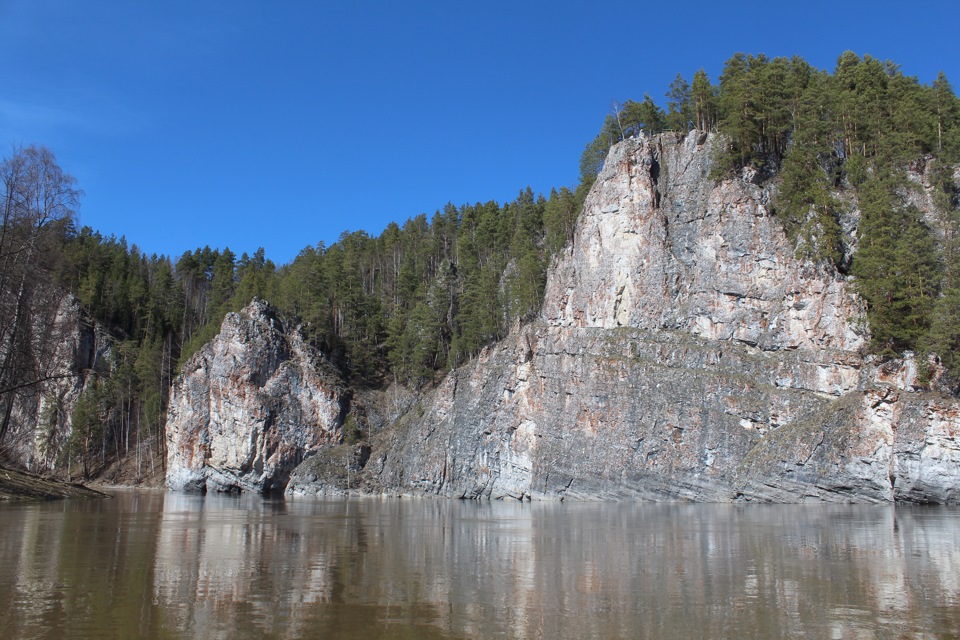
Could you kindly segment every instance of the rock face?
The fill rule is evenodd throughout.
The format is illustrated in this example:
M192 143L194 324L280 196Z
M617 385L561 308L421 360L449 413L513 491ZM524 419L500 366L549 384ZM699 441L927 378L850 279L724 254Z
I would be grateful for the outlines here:
M93 372L107 370L112 341L101 326L87 318L74 298L59 289L51 288L42 292L47 307L56 311L48 315L39 314L35 331L45 361L53 366L45 372L49 379L36 386L25 387L13 396L10 426L3 443L2 453L13 464L29 471L43 473L57 473L65 471L68 464L62 455L72 431L72 415L77 402Z
M693 134L627 140L613 148L588 198L571 247L550 272L541 317L448 376L426 401L372 439L369 456L352 456L355 471L347 480L324 473L323 457L306 462L293 477L287 492L301 494L344 492L425 493L454 497L695 500L960 502L960 407L956 397L917 390L916 363L910 359L881 366L863 355L869 339L863 306L846 277L797 260L792 245L770 212L771 192L743 178L716 183L709 178L713 139Z
M166 426L167 444L167 485L174 490L254 491L259 492L282 491L294 467L308 457L340 440L344 402L344 390L334 369L305 343L296 330L287 331L273 309L263 301L255 300L246 309L225 316L219 335L191 358L172 386Z

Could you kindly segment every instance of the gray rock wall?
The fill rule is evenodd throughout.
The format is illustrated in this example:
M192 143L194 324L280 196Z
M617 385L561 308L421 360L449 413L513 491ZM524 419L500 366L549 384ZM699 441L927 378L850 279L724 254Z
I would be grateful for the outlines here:
M714 140L702 136L666 136L625 141L613 148L588 198L571 247L550 272L541 317L453 373L416 408L372 439L369 455L348 457L355 473L331 475L322 455L304 464L292 478L287 492L302 494L350 492L423 493L455 497L683 499L703 501L884 501L957 502L960 484L959 405L955 397L917 390L915 363L909 360L878 366L863 354L869 340L863 305L845 276L799 261L781 226L770 214L771 192L743 178L717 184L708 178Z

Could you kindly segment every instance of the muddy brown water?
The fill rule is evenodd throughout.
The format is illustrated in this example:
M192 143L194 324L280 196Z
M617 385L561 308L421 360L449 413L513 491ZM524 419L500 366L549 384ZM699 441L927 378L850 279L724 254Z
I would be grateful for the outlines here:
M950 507L711 505L607 503L495 503L418 499L311 500L120 491L113 500L71 500L38 504L0 504L0 636L8 638L960 638L960 509Z

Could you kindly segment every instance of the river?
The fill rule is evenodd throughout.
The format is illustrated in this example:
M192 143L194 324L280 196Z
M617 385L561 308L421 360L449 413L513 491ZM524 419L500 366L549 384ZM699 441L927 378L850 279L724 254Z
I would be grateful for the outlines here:
M114 499L0 505L0 636L8 638L641 638L955 638L960 636L960 508L940 507L469 502L422 499L283 500L248 496L203 496L132 490L116 492Z

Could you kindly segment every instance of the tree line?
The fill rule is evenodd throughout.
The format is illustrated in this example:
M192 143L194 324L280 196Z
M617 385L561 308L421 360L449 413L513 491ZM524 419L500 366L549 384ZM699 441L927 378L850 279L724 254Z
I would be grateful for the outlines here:
M335 245L305 248L292 263L277 270L268 298L283 311L302 320L306 334L342 365L359 384L378 385L391 378L416 389L432 381L437 372L455 367L505 335L514 322L528 319L540 309L549 260L569 242L585 191L552 190L549 197L537 196L527 187L514 201L501 205L493 201L457 207L450 203L429 218L423 213L400 224L392 223L376 238L362 231L343 233Z

